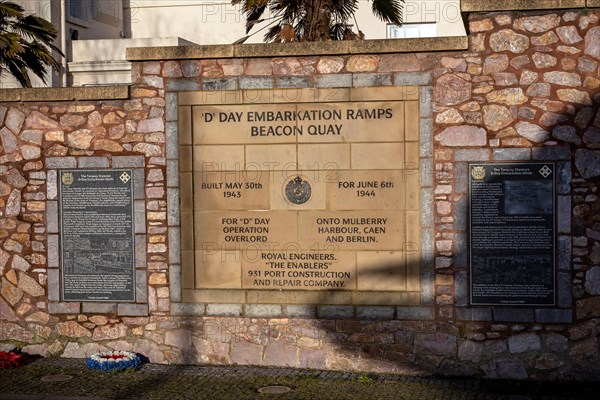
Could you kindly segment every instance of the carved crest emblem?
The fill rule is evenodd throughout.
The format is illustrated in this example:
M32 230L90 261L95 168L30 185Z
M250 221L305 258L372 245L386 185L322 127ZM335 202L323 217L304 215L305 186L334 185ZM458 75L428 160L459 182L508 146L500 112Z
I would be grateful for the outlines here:
M63 172L62 175L61 179L63 184L66 185L70 185L74 182L74 178L73 173L69 172Z
M311 187L309 182L302 179L299 175L297 177L288 182L285 188L285 193L286 197L290 202L294 204L299 205L303 204L309 200L311 196Z
M480 180L484 178L486 174L485 168L482 166L473 166L471 172L473 179Z

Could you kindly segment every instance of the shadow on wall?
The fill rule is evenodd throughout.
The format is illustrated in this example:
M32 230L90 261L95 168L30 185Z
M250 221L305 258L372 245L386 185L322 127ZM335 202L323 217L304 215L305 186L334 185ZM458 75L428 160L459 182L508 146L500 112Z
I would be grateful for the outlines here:
M322 307L284 306L286 318L266 317L269 305L245 305L245 315L263 315L243 318L233 311L229 317L150 317L150 327L133 344L133 350L149 357L153 362L285 366L305 368L322 368L353 371L390 372L414 375L433 374L467 376L484 375L497 378L513 378L536 377L537 366L553 366L557 378L578 379L600 369L597 351L589 350L588 335L581 342L573 331L590 329L596 341L600 331L595 308L584 314L579 302L591 298L582 283L573 285L574 297L578 299L577 314L584 328L559 325L543 326L530 323L514 323L475 321L456 317L457 308L466 306L467 282L458 276L466 277L466 247L436 251L436 278L421 282L434 288L437 302L420 306L327 306L330 293L320 292ZM598 130L594 125L598 123L598 97L592 106L574 108L555 114L560 123L548 129L559 142L575 156L574 187L597 187L599 178L592 173L598 170L597 156ZM589 230L600 231L598 219L599 204L574 197L574 203L580 207L573 215L573 237L584 237ZM457 205L459 201L465 206L465 197L453 200L454 234L466 231L467 209ZM85 346L88 351L105 351L107 347L131 349L125 342L109 341ZM519 147L505 148L517 151L510 160L530 160L530 148L524 154ZM466 179L465 171L449 170L453 186ZM371 273L380 276L391 275L397 266L386 265ZM578 269L583 270L594 264L591 256L582 256ZM437 213L434 220L441 230L443 214ZM125 324L136 325L138 318L125 319ZM156 381L135 389L140 393ZM572 132L567 141L560 133L564 131ZM549 139L550 134L537 129L537 133ZM577 125L584 115L588 116L584 125ZM421 171L436 174L441 171ZM525 120L516 119L517 125Z
M238 313L228 318L178 319L178 329L167 333L166 343L184 350L173 354L185 363L223 363L323 368L357 371L390 372L418 375L431 374L521 379L538 377L564 379L592 378L600 369L598 354L598 312L593 305L600 293L591 288L593 277L589 273L599 261L583 250L576 250L575 268L586 279L573 282L570 248L559 248L559 255L568 260L562 267L563 294L571 305L571 284L575 300L575 325L536 323L531 309L531 320L520 320L523 308L514 308L514 315L492 320L492 310L489 318L473 317L481 308L467 306L467 263L466 242L458 246L436 252L436 278L428 282L435 290L435 303L414 307L358 306L319 306L308 319L301 307L285 306L289 318L240 318ZM576 77L551 72L545 80L560 82L555 84L531 84L489 96L482 113L464 112L473 120L457 122L483 132L485 143L498 142L491 148L483 148L497 161L555 161L567 163L570 168L557 169L563 197L571 199L565 204L558 203L559 230L566 239L588 237L591 231L600 232L599 212L600 208L596 193L600 174L600 93L592 89L590 99L583 104L550 100L564 80ZM440 232L447 229L453 238L467 232L466 190L459 199L448 196L452 210L448 214L436 213L435 223ZM454 163L449 162L432 171L439 185L445 179L450 186L467 180L466 169L459 171ZM453 150L445 141L460 140L461 130L455 135L442 119L451 115L447 108L438 112L436 139L442 146L440 150ZM447 215L463 221L462 228L447 225ZM582 248L599 240L591 238L572 242ZM382 275L393 273L395 266L386 266L372 273ZM531 96L542 96L548 90L547 98L537 98L525 105L525 91ZM250 315L263 305L245 305L246 315ZM480 154L474 149L464 149L463 154ZM474 312L457 315L458 308ZM327 294L322 294L322 304L328 304ZM496 127L486 131L480 125ZM587 198L576 193L588 193Z
M435 254L435 274L421 282L431 287L431 302L420 306L327 306L329 293L321 293L323 305L318 307L284 306L286 318L280 318L278 311L269 316L269 305L245 305L245 318L240 317L242 309L215 313L223 316L126 318L127 326L147 325L133 345L133 350L149 357L153 362L269 365L403 373L415 375L437 373L444 375L483 375L494 378L595 379L600 373L598 349L600 289L600 244L600 203L596 192L600 181L600 88L588 90L590 94L569 87L583 84L573 73L556 71L533 73L508 63L510 59L488 54L482 64L496 84L486 95L476 95L464 89L473 83L463 79L467 65L464 59L445 60L436 55L432 68L436 71L435 96L435 136L438 165L432 172L437 185L449 185L455 192L442 195L451 208L445 213L438 209L434 218L439 233L448 235L448 247L438 248ZM457 192L456 187L466 179L466 170L457 166L483 153L495 160L565 160L564 149L569 155L571 169L563 171L574 182L563 194L570 199L558 209L569 234L563 233L568 243L559 250L566 261L561 273L566 279L568 301L575 298L574 311L576 323L569 325L563 323L541 324L532 319L519 321L523 309L510 309L511 316L491 322L492 314L478 313L483 308L467 307L466 189ZM100 344L88 344L86 349L102 351L108 347L131 349L125 341L104 341ZM471 133L485 143L474 149L467 139ZM386 266L373 273L381 275L389 274L395 266ZM529 80L518 83L517 74L530 76ZM585 58L594 64L593 72L597 74L598 62ZM541 53L537 56L542 62L548 58ZM575 258L571 263L571 244ZM497 146L486 147L493 140ZM571 100L557 101L558 96Z

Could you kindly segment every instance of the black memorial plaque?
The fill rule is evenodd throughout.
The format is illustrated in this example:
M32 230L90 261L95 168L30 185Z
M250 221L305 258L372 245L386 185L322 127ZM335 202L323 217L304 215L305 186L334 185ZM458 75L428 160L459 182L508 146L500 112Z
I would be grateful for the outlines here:
M555 304L555 234L555 165L551 163L488 163L469 165L470 251L470 300L472 305L505 305L550 306Z
M133 209L133 184L131 170L61 170L60 175L60 201L62 288L62 301L135 301Z

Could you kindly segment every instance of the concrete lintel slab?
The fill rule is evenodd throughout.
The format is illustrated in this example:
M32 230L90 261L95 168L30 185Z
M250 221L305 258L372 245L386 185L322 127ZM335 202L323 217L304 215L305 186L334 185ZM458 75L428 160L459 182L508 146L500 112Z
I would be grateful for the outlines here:
M468 50L468 36L453 36L451 37L444 37L409 39L389 39L346 41L312 42L243 44L227 45L177 46L160 47L128 48L126 54L127 60L134 61L197 59L222 58L249 58L328 55L388 53L407 53L439 51Z
M531 10L568 9L571 8L582 8L586 7L586 0L537 0L533 1L529 0L461 0L461 11L466 12L495 11L508 11ZM587 6L592 7L591 3L600 3L600 0L587 0Z

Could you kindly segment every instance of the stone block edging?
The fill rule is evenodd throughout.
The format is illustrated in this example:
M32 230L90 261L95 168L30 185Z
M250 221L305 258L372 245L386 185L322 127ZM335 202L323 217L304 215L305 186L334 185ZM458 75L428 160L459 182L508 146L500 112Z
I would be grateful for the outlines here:
M599 0L537 0L533 1L529 0L461 0L461 12L499 11L539 10L578 8L593 7L600 5Z
M113 86L82 87L46 88L30 88L0 89L0 103L7 102L31 102L54 101L111 100L130 99L130 85L115 85Z
M460 50L468 50L468 38L464 36L425 38L411 39L394 39L316 42L312 43L298 42L280 44L276 43L257 44L214 45L150 47L138 48L128 48L126 52L127 61L173 60L190 59L249 58L268 57L305 56L327 55L405 53Z

